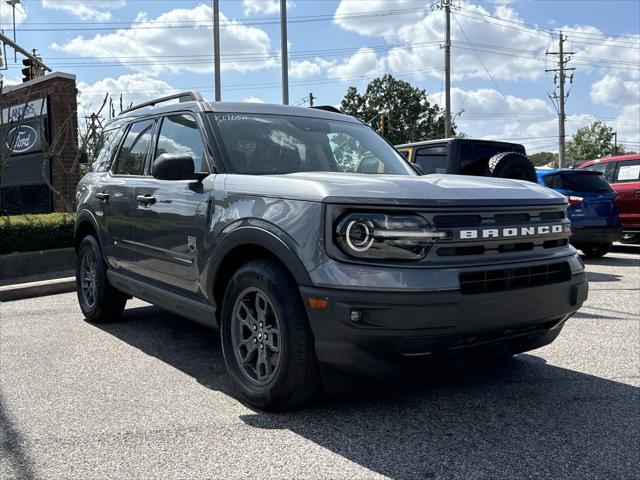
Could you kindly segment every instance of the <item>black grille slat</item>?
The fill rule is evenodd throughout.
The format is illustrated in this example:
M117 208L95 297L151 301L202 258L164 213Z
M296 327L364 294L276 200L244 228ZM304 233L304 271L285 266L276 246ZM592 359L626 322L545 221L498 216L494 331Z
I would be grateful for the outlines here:
M561 263L549 264L518 268L490 270L478 272L462 272L459 276L461 291L464 294L484 293L488 292L546 285L566 281L570 279L570 269L568 263L564 262Z
M542 221L546 221L561 220L565 218L565 212L563 211L554 211L552 212L541 212L539 216Z
M526 223L530 221L530 217L529 213L511 213L507 214L498 214L494 215L494 221L499 224L509 224Z

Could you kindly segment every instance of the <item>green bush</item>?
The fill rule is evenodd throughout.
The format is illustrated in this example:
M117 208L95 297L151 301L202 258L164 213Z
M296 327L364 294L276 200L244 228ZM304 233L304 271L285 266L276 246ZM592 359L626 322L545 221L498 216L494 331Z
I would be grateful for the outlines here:
M54 213L52 214L24 215L0 217L0 254L73 247L74 215L69 213Z

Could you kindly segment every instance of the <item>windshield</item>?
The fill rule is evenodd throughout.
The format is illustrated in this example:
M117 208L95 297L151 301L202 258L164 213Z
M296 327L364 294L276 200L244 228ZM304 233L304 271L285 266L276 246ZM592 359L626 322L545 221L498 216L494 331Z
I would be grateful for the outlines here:
M361 124L323 119L295 116L234 113L210 113L213 123L220 136L228 160L234 172L253 175L324 171L333 172L379 174L415 175L410 166L389 144L370 128Z

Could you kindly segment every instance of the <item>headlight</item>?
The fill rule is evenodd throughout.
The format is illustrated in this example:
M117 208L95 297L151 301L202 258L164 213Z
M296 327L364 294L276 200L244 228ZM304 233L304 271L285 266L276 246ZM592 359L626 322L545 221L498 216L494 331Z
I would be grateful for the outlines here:
M352 213L344 216L338 220L335 230L336 242L342 251L350 257L383 260L417 260L424 257L435 240L447 237L447 232L435 231L424 217L413 215L395 215L364 213Z

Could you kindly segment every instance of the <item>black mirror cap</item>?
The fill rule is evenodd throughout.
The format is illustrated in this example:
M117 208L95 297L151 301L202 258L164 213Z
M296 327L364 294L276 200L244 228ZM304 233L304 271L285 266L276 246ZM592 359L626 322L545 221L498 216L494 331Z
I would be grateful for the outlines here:
M411 167L420 175L424 175L424 171L422 167L418 164L414 163L410 163Z
M161 180L196 180L197 176L194 170L194 162L191 156L184 154L171 154L165 153L157 157L152 164L151 173L154 178Z

